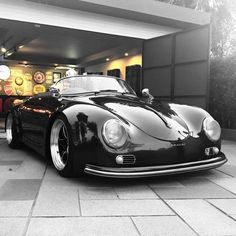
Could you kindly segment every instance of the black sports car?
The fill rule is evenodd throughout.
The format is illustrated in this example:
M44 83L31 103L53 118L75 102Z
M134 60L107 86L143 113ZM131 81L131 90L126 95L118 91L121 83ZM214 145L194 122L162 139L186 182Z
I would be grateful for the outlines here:
M219 125L207 112L200 108L170 103L163 103L153 98L147 89L142 90L142 96L138 97L128 84L121 79L107 76L91 75L87 76L76 76L63 78L50 88L48 92L34 96L14 107L8 114L6 118L6 131L8 144L12 148L20 147L22 142L45 156L50 156L55 167L60 175L69 177L83 174L84 172L95 175L121 178L154 176L202 170L214 168L224 164L227 160L225 156L221 151L221 129Z

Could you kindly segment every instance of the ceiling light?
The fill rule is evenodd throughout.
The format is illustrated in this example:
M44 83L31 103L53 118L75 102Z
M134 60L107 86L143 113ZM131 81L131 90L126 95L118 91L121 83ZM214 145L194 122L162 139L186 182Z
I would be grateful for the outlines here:
M24 47L24 45L20 45L18 48L20 49Z
M6 53L6 57L12 56L11 55L15 52L12 51L10 51Z
M106 61L110 61L110 59L108 58L106 58Z
M56 69L60 69L58 70L62 69L60 70L66 70L70 69L70 67L64 66L58 66L56 67L54 68Z
M124 55L125 55L126 57L130 55L126 52Z
M68 65L68 67L75 68L79 67L76 65Z
M1 46L1 52L5 53L7 50L4 46Z

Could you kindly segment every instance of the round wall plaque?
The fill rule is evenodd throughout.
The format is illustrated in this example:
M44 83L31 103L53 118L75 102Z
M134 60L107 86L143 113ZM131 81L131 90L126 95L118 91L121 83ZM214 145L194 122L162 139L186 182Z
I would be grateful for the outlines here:
M46 77L44 73L40 71L38 71L34 73L33 78L35 82L35 83L40 84L44 83L46 79Z
M10 77L11 73L10 68L8 66L4 65L0 65L0 80L6 80Z
M38 84L39 85L35 85L33 89L34 94L42 93L46 92L46 88L42 85Z

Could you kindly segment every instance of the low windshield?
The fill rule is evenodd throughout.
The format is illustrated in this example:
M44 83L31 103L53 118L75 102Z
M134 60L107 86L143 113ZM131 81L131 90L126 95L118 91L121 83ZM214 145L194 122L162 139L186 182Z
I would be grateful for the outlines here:
M121 93L126 93L135 95L135 93L132 89L125 81L111 77L101 76L74 76L76 77L71 77L65 78L57 82L53 87L59 89L60 93L63 94L75 94L79 93L98 92L111 91Z

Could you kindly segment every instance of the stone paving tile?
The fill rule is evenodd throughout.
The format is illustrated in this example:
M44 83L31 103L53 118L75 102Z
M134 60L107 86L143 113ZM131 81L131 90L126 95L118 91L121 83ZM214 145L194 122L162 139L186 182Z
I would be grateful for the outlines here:
M0 218L0 235L3 236L19 236L23 235L24 229L26 225L27 221L27 218Z
M35 179L24 179L18 180L20 179L12 180L14 179L10 180L7 180L4 185L0 188L0 201L5 200L34 200L39 189L41 182L41 180Z
M211 199L207 201L209 202L226 213L226 214L231 215L236 215L236 199Z
M0 201L0 217L11 217L28 216L31 210L31 209L33 202L34 201Z
M139 235L132 222L130 218L124 217L84 217L72 218L67 217L67 218L32 218L26 235L29 236L76 236L80 235L87 236L85 235L92 236L90 235L103 236L123 236L121 235L137 236Z
M144 185L142 186L135 186L119 187L115 187L115 191L120 199L157 199L158 197L148 186Z
M0 165L0 170L1 176L4 176L4 173L6 177L8 174L12 174L12 172L16 171L19 167L19 165Z
M80 215L80 211L78 197L78 191L77 189L66 186L50 185L44 185L44 183L43 183L40 189L40 191L33 212L33 216L78 216Z
M1 149L0 154L0 161L20 161L24 162L17 168L15 168L11 171L9 171L9 168L4 168L4 170L0 172L0 178L17 179L41 179L43 176L45 170L46 164L46 160L42 157L29 149L23 148L25 149L15 150L11 149L5 144L4 144L0 146Z
M16 166L14 165L19 166L24 162L22 161L15 161L17 160L13 161L1 160L0 162L0 166L6 166L4 165L9 166L13 165Z
M0 145L2 145L6 143L6 140L5 139L1 139L0 137Z
M164 187L154 188L154 191L161 197L165 199L182 199L184 198L189 199L187 198L192 199L197 198L195 199L204 198L236 198L236 195L235 195L224 189L220 187L206 179L194 178L189 178L191 179L181 181L181 183L186 187Z
M5 142L6 137L6 133L4 132L0 132L0 139L3 139Z
M236 194L236 178L230 178L226 179L223 179L213 180L213 182L222 187L235 194Z
M232 215L230 216L236 220L236 215Z
M169 236L191 236L198 235L187 225L177 216L146 216L144 217L132 217L133 220L141 235L146 236L154 236L158 235Z
M7 179L1 178L0 179L0 190L2 186L6 183Z
M82 200L80 201L82 214L84 216L128 216L153 215L174 215L174 213L160 200Z
M218 210L207 202L203 200L168 200L167 203L174 209L177 214L195 230L198 234L203 235L210 235L214 236L221 235L236 235L236 222Z
M228 175L224 173L223 173L216 169L212 170L197 172L189 173L186 175L188 179L192 178L209 179L209 180L225 178L229 178L233 177Z
M79 191L79 198L83 200L90 200L114 199L118 199L118 197L116 193L113 188L107 187L97 188L99 187L90 187L86 188L80 188Z
M183 187L185 186L178 181L173 179L177 178L175 177L174 176L172 181L172 179L160 179L156 178L155 180L150 180L148 183L149 186L154 187Z
M222 166L218 169L223 172L224 172L224 173L229 175L233 177L236 177L236 166L227 164Z
M49 165L47 168L44 178L44 183L53 183L54 185L73 186L77 188L80 187L86 187L84 188L91 187L112 187L113 183L110 179L105 179L97 177L90 176L86 175L82 177L76 178L64 178L60 176L52 165Z

